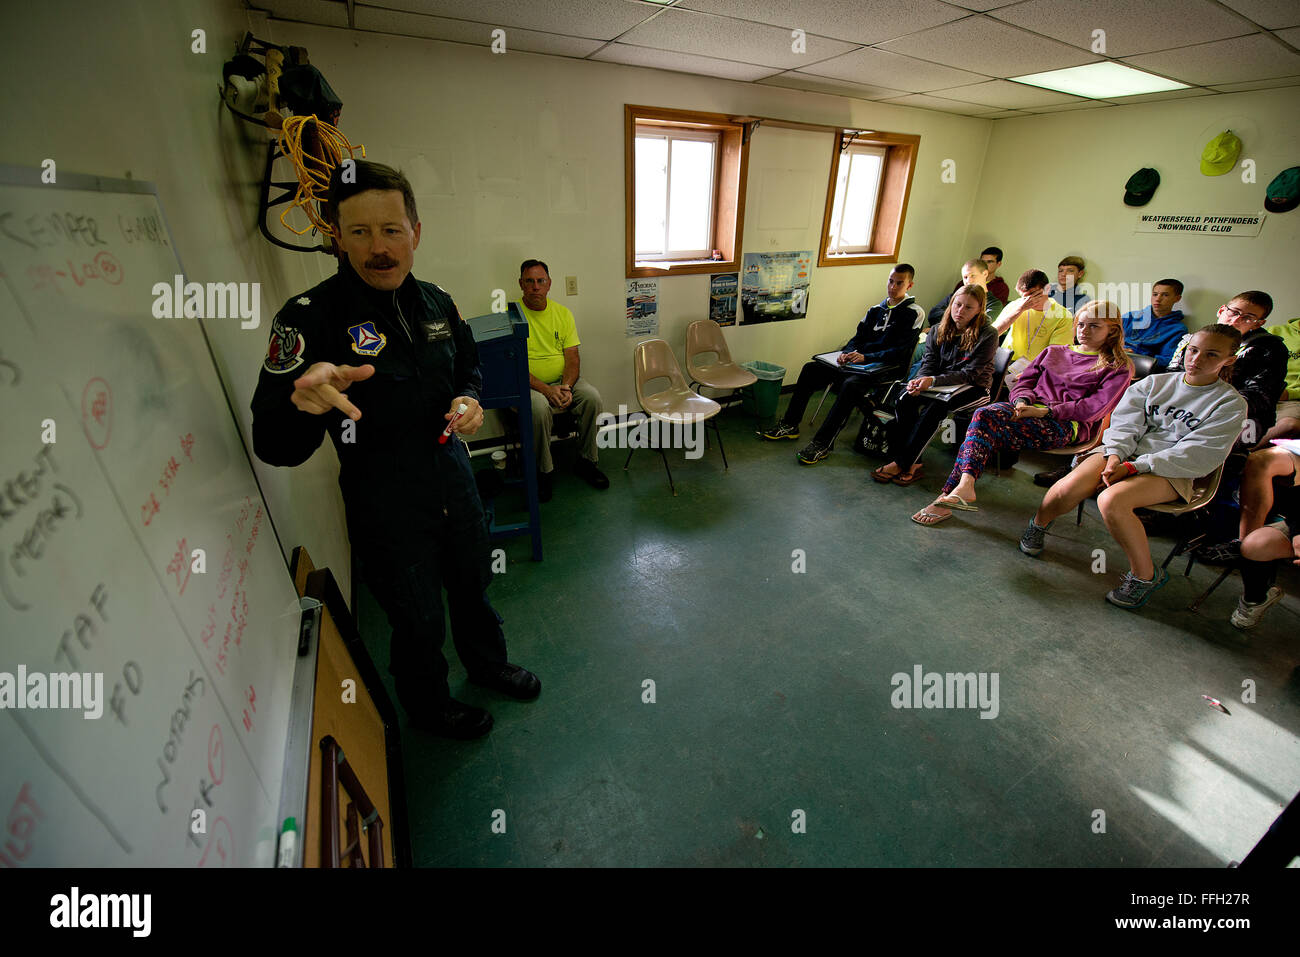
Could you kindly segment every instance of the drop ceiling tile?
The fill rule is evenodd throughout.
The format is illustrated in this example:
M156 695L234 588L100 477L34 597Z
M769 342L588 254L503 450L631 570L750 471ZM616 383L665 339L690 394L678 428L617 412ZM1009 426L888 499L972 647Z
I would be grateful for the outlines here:
M745 81L754 81L772 74L771 68L725 60L631 45L623 43L614 43L592 55L589 59L662 69L671 71Z
M342 0L259 0L257 6L261 9L268 10L274 18L346 28L348 24L346 7Z
M1188 83L1206 86L1216 86L1226 83L1244 82L1300 74L1300 55L1287 49L1267 35L1261 33L1168 51L1124 58L1124 62L1141 69L1146 69Z
M979 15L881 44L878 49L912 56L958 69L982 72L999 78L1027 74L1097 62L1100 58L1090 52L1028 33L1015 27Z
M1300 48L1300 27L1275 31L1275 36L1282 40L1293 47Z
M1300 76L1293 76L1229 84L1217 84L1212 88L1221 92L1237 92L1294 86L1300 86Z
M971 116L988 111L985 105L973 104L922 94L910 94L906 96L893 98L880 101L892 104L926 109L955 114Z
M704 56L714 56L735 61L780 68L784 70L800 68L807 64L853 50L854 44L809 34L805 37L806 53L797 53L792 50L793 42L790 30L726 17L669 8L661 16L637 26L619 38L621 42L638 46Z
M1094 30L1104 30L1105 49L1101 52L1110 57L1121 57L1201 43L1255 32L1255 28L1212 0L1177 0L1176 4L1162 0L1029 0L995 11L991 16L1090 51L1094 43Z
M1007 110L999 112L978 114L978 118L983 119L999 119L1029 116L1033 114L1025 111L1015 110Z
M493 42L492 31L497 28L487 24L421 15L357 4L355 11L356 29L395 35L428 38L488 46ZM507 51L512 50L583 58L600 48L606 41L543 33L510 27L504 28Z
M800 28L808 33L864 44L875 43L955 20L966 15L964 11L936 0L908 0L907 4L892 0L820 0L814 3L807 0L678 0L677 7L724 15L779 26L787 29Z
M659 12L654 6L606 0L546 0L545 4L524 0L383 0L383 7L430 16L437 16L486 24L490 27L513 27L566 36L611 40Z
M988 108L998 108L1011 109L1064 104L1076 102L1083 98L1006 80L994 80L955 88L932 91L934 95L972 103L982 103Z
M907 91L903 91L808 75L797 71L793 71L764 78L758 81L761 84L800 90L875 100L906 95Z
M948 88L986 80L985 76L919 60L875 48L866 48L803 67L799 72L871 85L899 88L909 92L922 93L941 88Z
M1280 29L1300 25L1300 5L1293 0L1221 0L1224 4L1264 27L1270 29Z
M1104 108L1115 105L1102 101L1085 101L1077 104L1030 108L1029 112L1037 114Z
M1194 87L1189 89L1166 91L1123 97L1109 97L1108 101L1118 105L1125 105L1136 103L1210 95L1216 91L1203 88Z

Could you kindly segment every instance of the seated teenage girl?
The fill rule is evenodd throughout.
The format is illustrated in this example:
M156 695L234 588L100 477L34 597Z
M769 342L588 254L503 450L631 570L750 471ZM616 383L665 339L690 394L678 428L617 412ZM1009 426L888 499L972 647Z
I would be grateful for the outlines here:
M940 323L929 330L918 376L908 382L895 407L895 417L889 428L889 445L895 459L873 471L872 476L877 482L910 485L922 477L922 467L918 460L935 431L950 410L987 397L992 380L998 335L984 311L986 293L981 286L965 286L953 295ZM928 388L959 385L947 399L922 395Z
M1019 542L1024 554L1036 556L1044 549L1044 534L1054 520L1100 489L1098 505L1107 528L1128 557L1130 568L1118 587L1105 596L1111 603L1124 608L1139 608L1169 577L1163 569L1156 571L1144 529L1134 510L1156 504L1193 499L1193 480L1210 474L1222 464L1243 426L1248 405L1228 382L1241 335L1235 328L1214 324L1197 331L1188 347L1184 371L1150 376L1131 385L1120 400L1098 448L1050 488Z
M991 457L1001 450L1051 449L1092 443L1131 380L1132 364L1125 353L1120 309L1111 302L1091 301L1081 308L1075 319L1077 346L1050 345L1030 362L1010 391L1010 400L976 409L951 473L937 500L911 517L915 523L930 526L948 519L954 510L975 511L975 484Z

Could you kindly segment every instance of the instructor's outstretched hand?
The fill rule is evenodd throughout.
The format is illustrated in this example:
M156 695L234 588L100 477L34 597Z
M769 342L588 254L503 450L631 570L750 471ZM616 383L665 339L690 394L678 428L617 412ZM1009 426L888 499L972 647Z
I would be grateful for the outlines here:
M374 374L375 366L368 364L357 367L320 362L312 365L305 374L295 380L291 401L300 410L314 414L323 414L336 407L353 420L359 420L361 413L342 393L354 382L365 380Z

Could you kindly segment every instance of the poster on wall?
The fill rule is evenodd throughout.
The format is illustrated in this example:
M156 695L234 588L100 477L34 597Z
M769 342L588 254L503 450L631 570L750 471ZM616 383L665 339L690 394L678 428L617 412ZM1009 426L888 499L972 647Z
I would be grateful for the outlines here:
M739 273L727 273L710 275L709 318L721 326L736 325L736 317Z
M626 279L626 337L653 336L658 334L657 295L659 279Z
M1266 213L1237 214L1200 213L1189 212L1180 214L1138 214L1135 225L1135 231L1140 232L1175 234L1199 234L1219 236L1240 236L1257 237L1260 232Z
M744 255L741 289L742 322L746 324L802 318L806 314L813 255L811 251L790 251L773 253L748 253Z

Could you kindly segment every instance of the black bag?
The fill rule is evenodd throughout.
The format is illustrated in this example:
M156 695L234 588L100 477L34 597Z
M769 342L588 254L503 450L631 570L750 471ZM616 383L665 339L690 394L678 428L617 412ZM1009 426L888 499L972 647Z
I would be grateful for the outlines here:
M877 416L877 407L873 402L863 408L864 420L853 443L853 451L862 454L891 461L888 425Z

